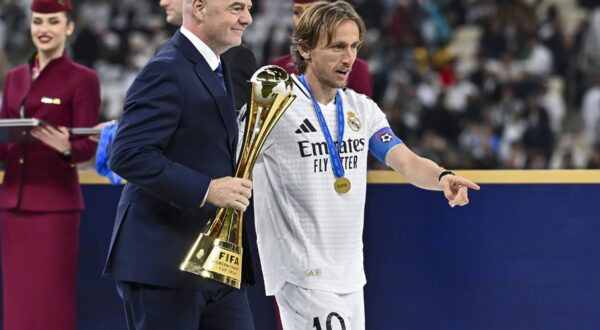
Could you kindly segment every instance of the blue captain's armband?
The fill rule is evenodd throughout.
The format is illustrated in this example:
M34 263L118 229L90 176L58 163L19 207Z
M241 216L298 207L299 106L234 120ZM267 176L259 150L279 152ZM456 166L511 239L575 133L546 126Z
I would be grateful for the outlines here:
M404 142L396 136L393 132L390 127L384 127L371 136L369 143L369 148L372 154L381 162L386 165L385 158L388 152L394 147L399 144Z

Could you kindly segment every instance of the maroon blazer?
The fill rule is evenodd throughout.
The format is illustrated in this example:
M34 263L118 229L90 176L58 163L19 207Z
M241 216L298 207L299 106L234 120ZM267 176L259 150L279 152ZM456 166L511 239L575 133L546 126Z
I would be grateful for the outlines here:
M364 60L357 58L353 64L350 74L348 78L347 87L359 93L372 97L373 92L372 83L372 79L368 69L368 65ZM295 65L291 54L283 56L274 59L269 64L277 65L285 69L288 73L298 75L300 74Z
M78 178L76 163L89 160L95 153L96 143L84 137L71 140L72 146L72 156L70 160L63 159L57 151L31 137L31 142L0 143L0 160L5 160L5 173L0 194L0 209L16 209L34 211L81 211L84 205ZM49 62L36 80L32 82L31 73L31 64L20 66L10 71L5 80L3 91L0 118L20 118L19 109L24 104L24 118L38 118L55 126L76 127L90 127L96 125L100 104L100 90L98 77L93 71L72 61L65 53L63 56Z

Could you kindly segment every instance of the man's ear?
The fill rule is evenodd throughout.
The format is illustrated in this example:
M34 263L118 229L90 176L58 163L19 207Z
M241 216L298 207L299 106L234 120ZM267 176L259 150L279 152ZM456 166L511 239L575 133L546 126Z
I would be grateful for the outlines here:
M193 16L200 20L202 19L204 13L204 9L206 5L206 1L204 0L192 0L192 10Z
M302 47L298 47L298 51L300 55L305 59L303 60L309 61L310 59L310 52L306 50Z

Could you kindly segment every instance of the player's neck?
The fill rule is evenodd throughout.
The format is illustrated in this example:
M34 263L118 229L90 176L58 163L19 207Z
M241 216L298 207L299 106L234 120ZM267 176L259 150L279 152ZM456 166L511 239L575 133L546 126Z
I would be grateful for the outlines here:
M315 99L321 104L327 105L334 100L336 93L337 89L323 85L316 76L311 70L307 70L305 77L306 81L308 84Z

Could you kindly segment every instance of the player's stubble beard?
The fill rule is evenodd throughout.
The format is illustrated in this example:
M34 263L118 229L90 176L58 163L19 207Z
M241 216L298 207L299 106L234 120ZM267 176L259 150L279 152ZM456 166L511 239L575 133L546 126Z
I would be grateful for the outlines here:
M347 75L343 82L339 82L334 79L330 78L326 75L319 72L315 70L315 75L320 84L325 87L333 89L339 89L344 88L347 86L349 74L350 74L350 70L349 70ZM335 76L335 69L333 75Z

